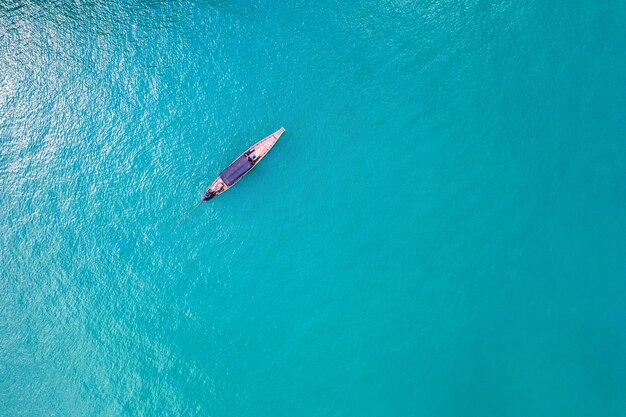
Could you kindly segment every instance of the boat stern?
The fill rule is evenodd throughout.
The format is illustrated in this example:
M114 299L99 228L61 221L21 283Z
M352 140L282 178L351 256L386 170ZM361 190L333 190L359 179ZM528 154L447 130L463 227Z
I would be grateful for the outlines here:
M209 190L205 194L202 198L202 201L205 202L209 201L210 200L217 195L218 194L216 194Z
M206 192L204 196L202 197L202 201L209 201L209 200L225 191L228 187L224 182L220 175L213 183Z

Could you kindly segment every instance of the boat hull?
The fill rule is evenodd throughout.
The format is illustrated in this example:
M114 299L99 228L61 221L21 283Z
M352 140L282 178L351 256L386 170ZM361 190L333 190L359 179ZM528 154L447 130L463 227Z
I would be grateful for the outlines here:
M253 145L243 153L221 173L208 189L202 199L203 201L207 201L216 196L222 193L233 186L239 181L258 164L263 157L268 153L278 140L285 130L282 126L280 129L268 136Z

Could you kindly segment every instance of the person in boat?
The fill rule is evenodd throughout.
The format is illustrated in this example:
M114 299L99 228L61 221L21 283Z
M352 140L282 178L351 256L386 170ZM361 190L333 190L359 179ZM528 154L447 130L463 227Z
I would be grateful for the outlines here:
M250 163L254 164L258 158L256 153L254 150L252 151L246 155L247 158Z

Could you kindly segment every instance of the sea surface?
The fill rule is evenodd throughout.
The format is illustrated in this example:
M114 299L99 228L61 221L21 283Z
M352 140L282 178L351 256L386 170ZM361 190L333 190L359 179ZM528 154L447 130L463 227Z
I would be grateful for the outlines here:
M377 416L620 417L626 415L626 5L620 0L485 1L477 0L385 1L29 1L0 3L0 416ZM246 148L283 125L287 131L261 164L232 190L205 204L180 223L220 171Z

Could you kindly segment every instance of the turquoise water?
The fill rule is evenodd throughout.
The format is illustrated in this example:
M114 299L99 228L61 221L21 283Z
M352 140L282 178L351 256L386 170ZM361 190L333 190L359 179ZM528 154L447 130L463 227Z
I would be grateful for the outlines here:
M621 1L430 1L419 2L139 1L98 2L42 1L2 2L0 16L0 416L626 416L626 54L626 6ZM178 224L219 172L243 150L283 125L287 131L263 163L231 190L201 207L184 224Z

